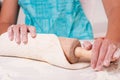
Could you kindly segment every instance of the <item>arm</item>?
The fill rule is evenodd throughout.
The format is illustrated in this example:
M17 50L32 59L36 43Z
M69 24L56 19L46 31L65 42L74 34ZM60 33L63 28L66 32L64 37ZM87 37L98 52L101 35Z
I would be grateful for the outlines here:
M15 24L17 19L18 9L18 0L4 0L2 6L2 8L0 14L0 34L5 33L3 32L7 31L7 29L11 24Z
M120 56L119 50L120 38L120 34L119 36L120 32L120 0L103 0L103 2L106 13L108 20L108 28L107 33L104 39L96 39L93 45L92 49L91 64L92 68L96 70L102 70L102 69L104 66L109 67L110 65L110 61L111 63L112 58L116 60L118 60L120 58L119 54Z
M26 25L14 25L10 26L11 24L15 24L17 20L17 15L19 11L17 10L19 10L18 1L19 0L4 0L3 3L0 15L0 34L1 34L7 31L8 32L8 36L10 40L15 40L16 42L16 43L20 44L22 40L23 43L27 43L28 39L27 35L29 31L31 34L31 35L33 38L36 37L36 31L34 27L30 26L29 27Z
M107 33L106 38L112 40L114 42L120 42L120 34L119 36L120 32L120 0L103 0L104 7L108 18L108 29Z

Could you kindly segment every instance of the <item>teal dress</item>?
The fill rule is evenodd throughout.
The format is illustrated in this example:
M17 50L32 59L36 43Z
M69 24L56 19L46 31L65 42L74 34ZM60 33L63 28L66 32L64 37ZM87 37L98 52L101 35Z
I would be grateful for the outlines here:
M25 20L25 24L27 25L34 26L36 29L37 33L52 34L56 34L58 36L73 38L82 39L93 39L93 37L92 28L90 23L86 17L84 13L81 5L79 0L18 0L18 3L22 8L26 17Z

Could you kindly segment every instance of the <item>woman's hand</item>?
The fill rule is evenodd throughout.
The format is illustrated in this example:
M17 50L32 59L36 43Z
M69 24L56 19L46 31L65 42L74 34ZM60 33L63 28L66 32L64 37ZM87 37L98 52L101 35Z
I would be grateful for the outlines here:
M102 70L103 66L108 67L110 66L110 62L114 59L114 61L118 60L120 56L120 51L118 47L116 47L118 46L114 44L114 43L107 39L102 39L98 38L100 39L96 39L93 45L92 50L91 66L92 68L99 71L100 70Z
M16 43L20 44L22 42L26 44L28 41L28 33L30 32L32 38L35 38L36 36L36 31L35 27L24 25L11 25L8 29L8 31L7 29L9 39L12 41L15 39Z

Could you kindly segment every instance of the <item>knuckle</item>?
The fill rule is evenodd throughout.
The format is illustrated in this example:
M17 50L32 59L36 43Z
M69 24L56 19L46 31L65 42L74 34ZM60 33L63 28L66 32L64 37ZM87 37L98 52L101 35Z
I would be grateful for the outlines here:
M10 25L12 26L9 26L7 30L8 30L8 31L13 29L14 25Z
M95 39L96 43L98 42L102 42L104 40L100 38L99 37L96 41Z
M21 25L20 29L21 27L21 31L25 31L24 30L26 31L27 29L26 25L22 24L24 25Z
M14 31L18 31L19 30L19 26L17 25L16 24L13 28Z
M23 28L27 28L25 24L24 24L20 26Z

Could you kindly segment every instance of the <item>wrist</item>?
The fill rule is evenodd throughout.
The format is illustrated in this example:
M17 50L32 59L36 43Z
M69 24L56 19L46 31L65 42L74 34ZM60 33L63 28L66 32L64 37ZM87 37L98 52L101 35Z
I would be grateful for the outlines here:
M0 23L0 35L5 32L6 32L8 28L11 24L9 23Z
M115 34L111 35L107 34L105 38L106 39L110 41L110 43L112 43L118 47L120 48L120 36L116 36L119 34ZM115 36L114 37L114 35L115 35Z

